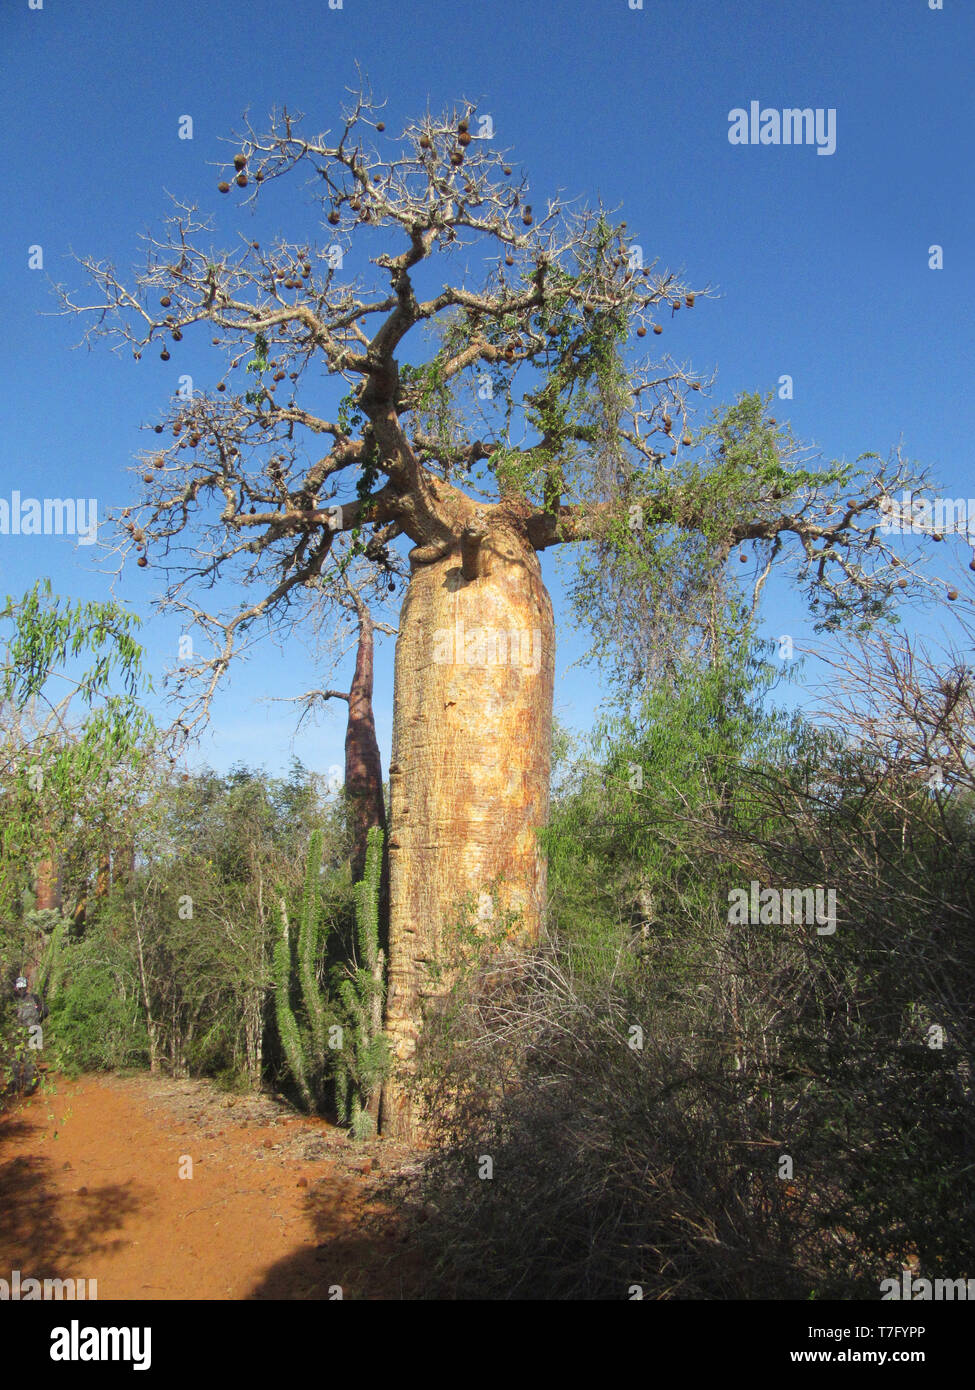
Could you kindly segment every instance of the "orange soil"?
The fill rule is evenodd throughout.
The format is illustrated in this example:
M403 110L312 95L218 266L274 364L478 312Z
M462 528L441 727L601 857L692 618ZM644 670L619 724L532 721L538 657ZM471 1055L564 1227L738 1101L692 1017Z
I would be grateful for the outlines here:
M420 1271L394 1216L376 1201L376 1180L410 1155L377 1141L358 1146L326 1121L298 1116L266 1097L229 1097L208 1083L88 1075L75 1081L62 1079L0 1114L0 1279L19 1269L23 1277L96 1278L98 1299L329 1299L338 1285L344 1298L400 1298L414 1296Z

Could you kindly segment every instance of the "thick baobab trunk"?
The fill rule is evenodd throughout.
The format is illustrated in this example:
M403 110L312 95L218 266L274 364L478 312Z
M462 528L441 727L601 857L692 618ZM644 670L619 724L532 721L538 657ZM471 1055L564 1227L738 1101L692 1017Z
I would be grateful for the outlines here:
M512 930L528 942L537 938L544 904L544 865L535 833L547 820L554 669L554 617L535 551L513 531L499 527L482 543L476 526L470 526L461 550L415 568L401 615L396 653L391 796L390 869L390 962L386 1025L394 1060L394 1075L383 1090L382 1127L387 1134L411 1138L416 1126L406 1088L425 1003L439 992L426 967L450 957L464 897L477 903L479 917L497 922L508 910L520 914Z

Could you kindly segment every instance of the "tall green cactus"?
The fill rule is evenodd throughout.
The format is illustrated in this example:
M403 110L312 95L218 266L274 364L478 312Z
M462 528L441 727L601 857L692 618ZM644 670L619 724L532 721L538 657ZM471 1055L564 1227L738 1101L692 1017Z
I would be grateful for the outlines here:
M383 1030L383 1009L385 993L385 954L379 944L379 919L384 833L380 827L373 827L368 833L364 878L354 887L356 956L339 985L339 994L347 1020L346 1034L336 1068L336 1105L340 1121L350 1124L356 1137L363 1137L374 1129L378 1113L379 1090L389 1066L387 1042Z
M314 1109L314 1101L308 1079L308 1062L299 1027L290 1003L291 973L292 964L287 906L283 898L276 913L280 926L280 931L275 946L273 960L273 970L275 987L275 1007L278 1030L289 1068L297 1084L306 1108L310 1110Z
M276 1015L279 1033L288 1065L308 1111L317 1108L329 1068L327 1043L328 1023L327 999L323 995L318 982L317 969L327 930L323 914L320 876L324 833L316 829L311 837L299 913L297 952L298 975L304 1024L300 1023L291 1006L292 955L287 907L283 897L278 912L280 931L275 945L273 963Z

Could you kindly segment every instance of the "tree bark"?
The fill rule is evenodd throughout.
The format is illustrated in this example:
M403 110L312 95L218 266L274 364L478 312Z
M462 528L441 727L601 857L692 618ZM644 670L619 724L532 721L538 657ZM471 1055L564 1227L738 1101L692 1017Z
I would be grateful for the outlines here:
M56 850L52 847L49 855L38 861L35 870L35 910L60 910L62 905Z
M386 1024L395 1069L382 1094L383 1132L401 1138L416 1137L418 1123L408 1089L424 1006L443 989L430 980L426 967L454 947L453 930L463 917L461 900L470 894L485 918L513 910L521 915L512 933L528 943L538 938L544 904L545 870L535 831L547 822L554 676L554 619L535 549L511 528L501 525L474 546L467 544L430 563L416 565L402 610L396 651L390 833L390 964Z
M346 787L353 833L352 882L360 882L364 872L369 828L376 826L387 828L380 753L377 739L373 708L374 659L374 625L367 606L357 597L359 632L355 669L348 699L349 711L345 743Z
M95 893L96 899L100 900L106 897L110 891L111 873L111 858L109 850L104 850L99 853Z

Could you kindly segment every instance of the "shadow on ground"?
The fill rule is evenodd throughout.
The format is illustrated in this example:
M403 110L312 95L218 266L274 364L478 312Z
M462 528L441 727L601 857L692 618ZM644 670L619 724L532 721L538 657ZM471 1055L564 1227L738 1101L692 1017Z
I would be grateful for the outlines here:
M20 1270L23 1277L50 1278L61 1276L70 1265L77 1277L86 1277L85 1258L117 1248L124 1243L109 1234L118 1230L125 1216L138 1208L139 1201L126 1185L110 1184L93 1188L82 1187L68 1196L58 1190L53 1180L57 1158L42 1154L7 1156L10 1146L43 1139L47 1117L43 1093L27 1101L12 1101L0 1114L0 1278L8 1279L13 1270Z
M404 1224L387 1203L363 1191L361 1182L328 1180L316 1184L310 1189L305 1206L306 1215L313 1228L315 1243L273 1265L248 1296L257 1300L415 1300L423 1297L423 1264Z

